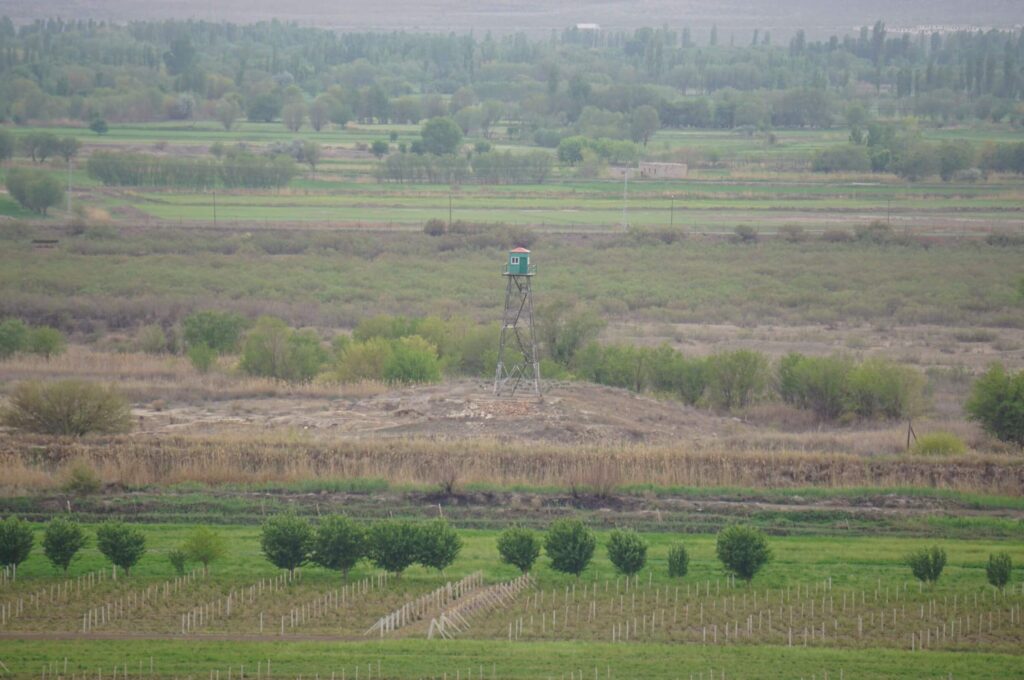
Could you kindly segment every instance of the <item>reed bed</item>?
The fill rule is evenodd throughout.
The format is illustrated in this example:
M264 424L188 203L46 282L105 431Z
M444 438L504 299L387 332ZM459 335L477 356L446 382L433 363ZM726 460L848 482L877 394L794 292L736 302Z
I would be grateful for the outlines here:
M596 446L486 440L442 440L383 438L329 442L307 440L301 436L260 436L239 434L211 435L89 437L75 440L8 434L0 435L1 492L11 494L60 488L73 466L89 466L103 483L132 487L193 482L208 484L254 484L367 479L381 479L395 485L440 485L446 489L465 484L570 488L602 493L622 486L784 488L916 487L1019 496L1024 488L1024 459L1005 455L975 453L932 459L903 456L875 456L779 450L729 450L702 445L646 446L642 445Z

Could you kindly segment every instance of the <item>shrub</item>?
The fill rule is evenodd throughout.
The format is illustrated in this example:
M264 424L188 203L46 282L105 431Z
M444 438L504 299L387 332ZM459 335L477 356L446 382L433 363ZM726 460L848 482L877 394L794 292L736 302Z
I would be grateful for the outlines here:
M0 359L6 358L26 348L29 331L28 327L21 321L17 319L7 319L0 323Z
M920 437L913 448L913 453L920 455L960 455L966 452L967 447L963 441L956 435L948 432L933 432Z
M203 565L204 574L208 574L209 564L223 557L227 553L223 537L212 529L205 527L196 527L186 539L182 547L189 560L198 562Z
M855 234L858 241L880 245L888 243L893 240L894 234L891 226L887 223L879 220L875 220L866 225L857 225L855 228Z
M846 243L852 241L853 237L849 231L841 229L828 229L823 232L820 240L831 243Z
M754 243L758 241L759 235L757 229L749 225L741 225L735 226L734 233L736 241L743 243Z
M107 521L96 529L97 545L100 552L115 565L121 567L125 570L126 575L130 575L130 570L146 552L144 534L138 529L116 521Z
M207 374L216 362L218 356L217 352L204 343L199 343L188 348L187 355L192 366L200 373Z
M80 549L87 544L87 537L79 524L62 516L58 516L47 523L42 542L44 554L54 567L59 568L66 574L71 562Z
M822 149L816 152L812 161L812 171L817 172L829 173L838 172L866 172L871 170L871 164L865 147L850 144L849 146L835 147Z
M44 170L32 168L16 168L8 170L5 180L6 187L11 196L21 205L27 209L45 216L48 209L61 203L64 199L64 188L60 181Z
M368 556L377 567L400 576L405 569L417 561L419 552L421 533L415 525L407 521L388 520L376 523L369 529Z
M26 560L30 554L34 543L34 537L32 529L29 523L15 516L10 516L0 523L0 566L17 566Z
M427 220L424 226L424 233L429 236L440 236L446 233L447 229L447 225L445 221L437 218L432 218Z
M66 474L65 480L62 486L62 490L70 494L82 496L89 495L97 492L101 489L102 485L101 481L95 471L87 464L83 461L78 461L70 467Z
M791 224L781 226L778 233L780 237L787 242L792 243L800 243L805 241L808 239L808 235L802 226Z
M188 556L185 551L179 548L175 548L168 552L168 560L174 569L176 574L180 576L184 575L188 558Z
M916 579L929 584L935 583L940 577L947 560L945 551L936 545L930 548L923 548L910 554L906 557L906 561Z
M327 569L342 571L343 578L347 580L349 572L366 553L367 536L365 528L347 517L335 514L323 520L317 528L312 544L312 558L313 562Z
M789 354L779 362L779 391L784 400L800 408L812 410L818 418L831 420L839 417L843 412L846 405L848 376L853 367L852 361L839 357L807 357L797 354Z
M132 422L127 401L112 387L105 387L79 380L65 380L51 383L24 382L17 385L12 392L9 404L0 416L0 420L9 427L43 434L80 436L91 432L104 433L118 433L130 431Z
M497 539L497 546L502 562L513 565L518 568L524 573L528 574L540 553L540 541L534 531L521 527L510 527L502 532Z
M420 535L416 561L425 567L432 568L442 572L455 561L462 547L462 541L454 529L444 519L438 519L420 527L419 531Z
M249 326L249 320L239 314L209 310L194 312L184 319L183 326L184 339L188 346L204 345L218 353L229 354L237 351L242 332Z
M581 521L572 519L562 519L552 523L547 532L544 544L545 552L551 561L551 567L557 571L574 575L578 578L589 563L593 555L596 545L596 539L594 535Z
M646 556L647 546L641 536L634 531L615 530L610 533L607 549L609 559L619 573L629 576L639 572L646 563Z
M26 349L31 353L41 355L48 359L52 357L63 353L66 348L66 340L64 335L58 330L54 328L46 326L42 326L31 329L28 334L26 344Z
M1012 561L1010 555L1005 552L994 554L990 554L988 562L986 566L986 574L988 582L993 586L1001 590L1008 584L1012 575Z
M293 331L282 320L271 317L261 317L246 338L242 353L241 368L245 373L296 382L303 382L311 380L327 360L328 355L321 345L319 337L313 330Z
M668 554L668 568L669 576L673 578L683 577L688 573L689 557L685 546L680 544L671 547Z
M156 324L143 326L139 331L136 340L139 349L146 353L153 354L161 354L167 350L167 338L162 328Z
M289 513L269 518L262 526L260 541L261 549L265 557L276 567L287 570L291 573L308 561L312 536L312 529L308 521L293 514Z
M732 352L720 353L709 357L706 364L707 378L706 397L712 406L728 410L745 407L757 399L764 393L768 379L768 360L763 354L747 350L739 350Z
M1024 370L1015 374L1007 373L1002 364L996 363L991 366L988 371L975 381L965 407L969 419L979 422L984 430L1001 440L1024 446Z
M716 554L727 571L734 574L741 579L749 582L764 565L769 562L772 556L766 537L763 532L753 527L742 525L732 525L719 532L716 544Z
M923 400L924 379L918 371L883 359L868 359L850 371L848 379L847 406L850 411L860 417L899 419L911 417L920 410Z
M439 382L441 375L436 348L421 337L415 335L403 338L393 343L392 351L383 364L383 378L388 382L411 383Z

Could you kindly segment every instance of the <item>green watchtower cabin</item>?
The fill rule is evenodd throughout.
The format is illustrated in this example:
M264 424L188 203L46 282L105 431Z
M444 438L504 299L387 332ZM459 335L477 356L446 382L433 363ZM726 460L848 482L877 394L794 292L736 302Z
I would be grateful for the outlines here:
M522 247L517 247L509 252L508 262L505 273L507 275L523 275L530 276L536 274L536 267L530 265L530 251Z

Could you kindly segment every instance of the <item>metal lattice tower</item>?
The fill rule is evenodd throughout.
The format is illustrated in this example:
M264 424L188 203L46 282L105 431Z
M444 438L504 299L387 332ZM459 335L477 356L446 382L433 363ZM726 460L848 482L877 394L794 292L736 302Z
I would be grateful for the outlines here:
M508 394L512 396L521 385L529 386L536 397L541 398L540 383L540 374L534 326L533 299L530 279L536 274L536 265L530 264L530 251L524 248L516 248L509 252L509 259L503 271L507 283L494 389L496 395Z

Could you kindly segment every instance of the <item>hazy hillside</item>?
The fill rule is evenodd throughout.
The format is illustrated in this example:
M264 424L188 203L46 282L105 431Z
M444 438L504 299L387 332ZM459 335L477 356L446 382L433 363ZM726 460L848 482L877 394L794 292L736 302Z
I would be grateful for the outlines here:
M214 3L197 0L165 0L161 2L131 2L124 0L3 0L0 11L19 22L54 16L69 18L83 17L120 21L153 18L189 18L246 22L276 18L343 30L386 30L530 32L538 33L580 22L595 22L608 29L621 30L666 23L674 27L691 26L696 39L705 39L712 24L718 24L720 43L733 39L741 45L755 28L770 31L775 37L785 39L797 28L803 27L811 37L847 32L883 17L891 30L924 26L1014 26L1023 22L1020 3L1015 0L980 0L970 3L953 0L905 0L895 3L882 0L862 0L852 3L823 3L812 0L793 0L745 2L741 0L524 0L516 3L505 0L430 0L423 2L400 0L379 3L315 0L284 4L270 0L225 0Z

